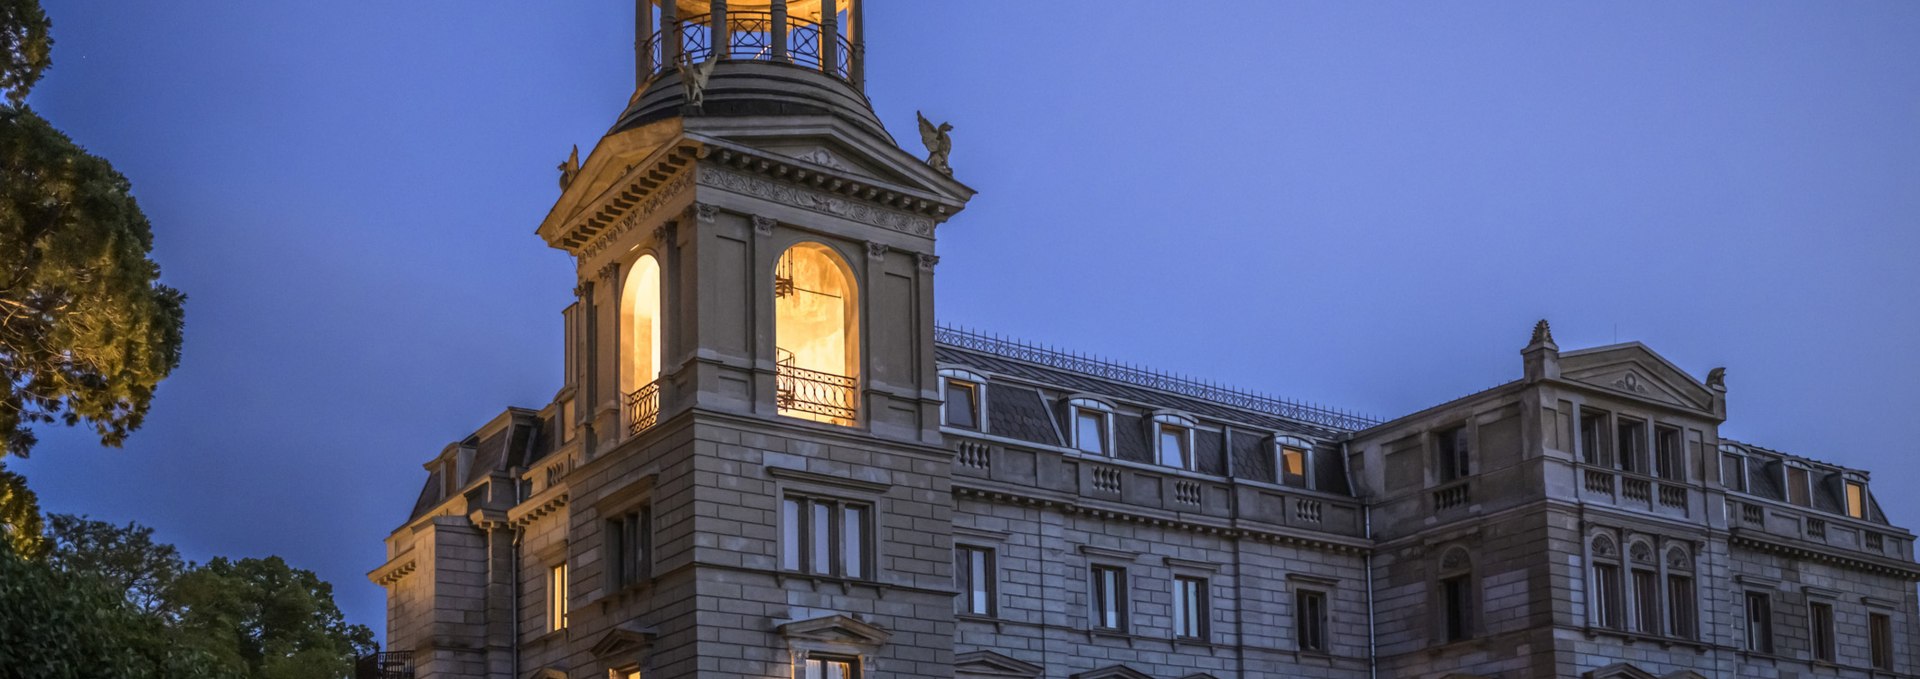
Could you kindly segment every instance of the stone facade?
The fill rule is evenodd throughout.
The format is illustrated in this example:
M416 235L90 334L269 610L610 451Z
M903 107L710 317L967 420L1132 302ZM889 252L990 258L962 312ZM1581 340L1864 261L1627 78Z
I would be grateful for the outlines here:
M766 10L795 29L847 36L851 61L798 44L694 71L663 66L712 56L642 51L640 92L584 163L564 165L562 194L538 235L576 257L579 299L564 312L566 369L555 400L538 410L510 409L426 463L427 480L409 518L386 539L387 561L369 576L388 590L387 652L363 664L365 674L429 679L555 677L991 677L1221 679L1240 677L1920 677L1920 611L1911 533L1891 525L1873 501L1866 473L1720 438L1727 390L1718 370L1700 381L1637 343L1561 353L1543 323L1525 350L1518 380L1386 423L938 326L934 323L935 229L964 209L973 191L896 145L865 105L858 3L842 0L843 13L790 19L783 1ZM789 257L804 248L831 265L846 288L829 290L847 362L831 371L800 365L780 322L798 287ZM642 2L643 30L705 31L711 45L738 42L760 10L713 2L714 15L682 20L698 2ZM927 125L928 147L948 148L944 130Z

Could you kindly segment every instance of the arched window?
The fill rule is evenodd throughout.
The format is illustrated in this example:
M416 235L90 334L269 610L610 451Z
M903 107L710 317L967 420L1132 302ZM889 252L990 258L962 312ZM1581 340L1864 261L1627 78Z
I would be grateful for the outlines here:
M775 276L775 337L779 412L784 415L843 425L853 425L858 413L858 292L851 270L832 249L817 243L799 243L788 249L777 261Z
M658 379L661 371L662 329L662 310L661 271L656 258L649 254L642 254L629 268L623 288L620 309L621 347L619 358L621 369L621 389L625 396L629 432L636 433L652 426L657 419L659 408Z
M1435 598L1440 615L1435 622L1435 635L1440 643L1448 643L1472 638L1475 633L1477 610L1472 558L1464 546L1456 546L1445 550L1438 564Z
M1613 629L1624 629L1624 602L1620 559L1621 555L1616 542L1612 537L1603 534L1594 536L1590 542L1590 563L1589 596L1591 621L1595 626Z
M1687 639L1697 639L1697 613L1693 572L1693 561L1686 548L1676 545L1668 549L1666 558L1668 619L1669 635Z

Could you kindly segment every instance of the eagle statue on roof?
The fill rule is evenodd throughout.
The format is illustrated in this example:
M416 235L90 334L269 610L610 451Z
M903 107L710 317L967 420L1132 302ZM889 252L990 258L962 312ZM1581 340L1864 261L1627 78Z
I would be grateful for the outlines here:
M936 170L951 177L953 171L948 162L951 146L950 132L954 127L949 123L941 123L937 126L925 117L923 113L916 111L922 140L928 152L927 164Z

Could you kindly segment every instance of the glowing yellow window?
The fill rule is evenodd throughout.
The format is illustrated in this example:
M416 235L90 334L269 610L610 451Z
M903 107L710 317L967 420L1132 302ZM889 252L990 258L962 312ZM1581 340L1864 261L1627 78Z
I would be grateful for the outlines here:
M850 269L831 249L816 243L800 243L787 250L778 261L775 274L775 338L777 370L777 403L780 414L817 421L845 425L854 425L859 410L858 367L858 291Z
M622 292L620 326L622 340L619 358L621 369L621 390L625 395L627 428L635 434L653 425L659 413L659 394L657 381L661 370L662 326L661 271L657 261L652 255L642 255L630 266Z
M1303 449L1291 447L1283 447L1281 456L1282 464L1282 481L1287 485L1302 487L1306 487L1306 463L1307 453Z
M1865 492L1863 484L1848 482L1846 486L1846 509L1849 516L1856 518L1865 518Z

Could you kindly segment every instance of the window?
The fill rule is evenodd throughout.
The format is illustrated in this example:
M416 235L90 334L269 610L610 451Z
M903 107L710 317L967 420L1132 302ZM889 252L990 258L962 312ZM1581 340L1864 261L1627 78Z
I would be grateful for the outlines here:
M1681 430L1675 427L1657 426L1655 430L1655 472L1661 478L1669 480L1684 481L1686 477L1686 468L1685 455L1681 448Z
M1089 399L1071 399L1070 404L1071 420L1073 424L1073 446L1080 451L1101 455L1110 455L1110 427L1111 409L1103 404Z
M620 515L606 522L607 569L613 588L618 589L649 579L651 570L652 544L652 523L650 506L643 505L637 509Z
M958 428L980 430L980 384L958 379L946 379L945 384L945 391L942 411L944 424Z
M1452 642L1472 638L1474 631L1476 609L1473 585L1471 558L1464 547L1453 547L1444 553L1439 565L1436 597L1441 616L1437 623L1437 636L1444 642Z
M1869 613L1869 624L1870 660L1874 667L1883 670L1891 671L1895 668L1894 641L1891 616L1884 613Z
M971 546L961 546L956 549L955 572L961 613L983 616L994 616L996 611L997 572L995 568L994 550Z
M1801 506L1809 506L1811 500L1810 475L1808 470L1802 467L1789 465L1786 471L1786 486L1787 498L1790 503Z
M1834 662L1836 658L1833 606L1829 603L1815 601L1808 604L1808 622L1812 652L1814 659L1827 662Z
M1632 571L1632 581L1635 606L1635 630L1645 634L1658 635L1662 633L1662 617L1660 613L1660 590L1658 573L1652 569L1636 568Z
M776 398L779 414L833 424L854 425L860 399L858 385L859 347L857 290L851 270L833 250L819 243L799 243L788 249L778 260L774 277L775 310L774 327L777 369Z
M650 254L643 254L628 267L620 305L620 326L623 348L620 356L622 393L632 393L654 382L659 376L661 364L662 326L661 270L656 259Z
M1191 452L1191 430L1184 426L1162 422L1156 422L1155 427L1157 431L1156 442L1157 456L1161 465L1182 469L1194 469L1194 461Z
M1590 548L1591 567L1589 589L1590 623L1596 626L1611 629L1624 629L1624 601L1618 547L1613 539L1605 535L1592 537Z
M858 579L868 578L869 528L869 505L828 499L791 495L784 499L782 506L782 566L785 570Z
M1210 604L1207 580L1200 578L1179 576L1174 578L1174 633L1177 638L1200 640L1206 640L1208 636L1208 624L1210 616Z
M854 658L810 655L795 666L794 679L859 679L858 660Z
M1746 647L1748 651L1771 654L1774 648L1770 596L1762 592L1747 592L1745 596L1746 620Z
M1602 466L1611 466L1612 462L1607 430L1608 414L1602 411L1582 409L1580 413L1580 441L1582 453L1582 461L1587 464Z
M1697 605L1693 576L1693 563L1686 549L1676 545L1668 548L1666 557L1667 579L1667 598L1669 634L1676 637L1688 639L1697 639Z
M1723 451L1721 457L1721 478L1722 484L1725 488L1741 492L1748 492L1746 461L1745 457L1735 453Z
M1290 446L1281 446L1280 451L1280 479L1283 484L1296 487L1310 488L1308 452L1305 448Z
M1295 598L1295 629L1297 648L1303 652L1324 653L1328 651L1328 615L1326 593L1314 590L1298 589Z
M1093 609L1094 625L1097 629L1124 631L1127 625L1127 606L1128 592L1125 569L1111 566L1092 566Z
M1642 420L1618 419L1616 440L1617 444L1619 469L1626 472L1644 474L1649 472L1646 457L1646 424Z
M1435 433L1437 456L1437 464L1439 472L1438 481L1444 483L1464 478L1469 475L1469 445L1465 426L1458 426Z
M642 674L639 668L635 666L626 667L614 669L609 671L609 679L642 679Z
M564 562L550 567L548 582L548 618L550 631L558 631L566 628L569 609L567 567Z
M1848 480L1845 484L1845 492L1846 512L1848 516L1858 519L1866 519L1866 493L1864 484Z

